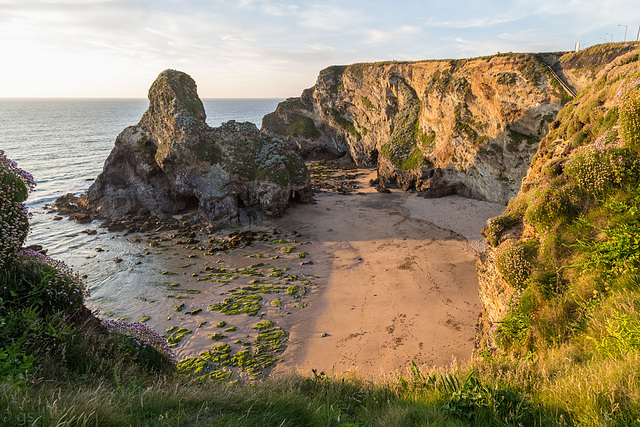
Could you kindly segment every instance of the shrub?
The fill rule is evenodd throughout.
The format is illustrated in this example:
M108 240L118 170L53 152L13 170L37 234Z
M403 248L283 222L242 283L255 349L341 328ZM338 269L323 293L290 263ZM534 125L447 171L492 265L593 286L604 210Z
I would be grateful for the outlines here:
M571 198L570 192L563 188L551 185L547 185L539 188L529 194L527 202L528 206L525 215L527 220L536 227L540 232L550 228L560 222L567 222L573 215L575 211Z
M497 329L496 339L496 343L503 348L508 348L514 346L514 345L523 346L527 343L530 327L530 317L517 310L508 314L501 320Z
M88 293L85 282L63 262L55 260L47 256L28 249L21 249L0 274L0 297L6 301L7 308L14 309L25 307L37 306L45 314L50 314L58 312L68 312L82 308L84 296Z
M19 250L26 238L29 229L28 212L25 203L29 192L35 188L35 182L32 175L17 167L16 163L5 156L4 151L0 150L0 268Z
M634 272L640 267L640 223L625 223L605 228L593 227L599 233L598 238L579 240L576 246L586 252L585 258L579 259L577 265L584 270L593 270L606 279Z
M635 156L626 148L602 147L599 141L580 150L566 162L565 171L574 181L583 194L588 194L592 197L603 194L612 188L617 187L636 178L638 174L638 162Z
M640 322L635 318L626 313L622 313L616 310L608 320L606 326L606 336L601 340L595 340L597 350L604 355L608 357L616 357L639 350L640 350Z
M537 242L533 240L518 242L512 239L508 239L501 243L496 250L496 264L498 269L507 281L510 284L516 288L524 288L534 266L532 260L536 253L537 249Z
M291 127L290 134L294 136L303 136L307 138L316 138L321 135L316 128L314 123L312 119L308 117L301 116L295 121Z
M120 338L120 344L123 352L132 357L138 362L150 369L160 372L170 369L178 363L173 352L168 346L167 341L156 332L145 324L114 320L107 320L102 322L110 333L117 338Z
M634 80L621 89L619 113L618 123L620 127L620 131L623 141L636 152L640 151L640 81Z

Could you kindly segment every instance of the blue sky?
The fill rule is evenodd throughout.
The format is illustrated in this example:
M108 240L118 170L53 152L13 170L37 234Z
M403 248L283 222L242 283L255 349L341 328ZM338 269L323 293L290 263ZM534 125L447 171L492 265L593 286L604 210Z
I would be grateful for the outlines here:
M509 51L520 52L572 50L576 42L589 46L607 41L622 41L628 25L626 40L635 40L640 24L640 0L577 1L549 0L476 1L442 0L333 1L235 0L0 0L0 97L145 97L149 86L161 70L171 68L187 72L197 81L200 97L295 97L305 88L313 85L319 70L329 65L386 60L410 60L471 57Z

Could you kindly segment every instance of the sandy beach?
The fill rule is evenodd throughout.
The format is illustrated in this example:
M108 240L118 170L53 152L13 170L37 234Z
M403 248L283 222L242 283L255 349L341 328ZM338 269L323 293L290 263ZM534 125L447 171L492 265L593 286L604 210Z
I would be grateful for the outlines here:
M316 183L314 202L290 207L282 217L212 234L187 230L165 230L141 234L99 234L84 250L91 261L109 264L131 279L126 286L112 288L107 277L94 292L100 295L100 317L142 321L169 338L178 359L211 357L210 351L226 351L229 355L266 354L266 358L256 357L248 371L255 374L258 369L276 375L293 372L310 373L312 368L330 374L356 373L367 378L404 370L413 362L421 366L441 366L468 359L473 349L475 327L480 311L475 267L476 253L485 247L480 232L487 219L500 213L504 206L454 196L430 200L393 188L390 193L379 193L368 182L377 175L374 170L323 169ZM114 251L100 252L101 241L124 238L127 251L118 253L121 263L113 264ZM251 242L227 249L218 247L233 233L251 232ZM238 361L226 361L222 371L238 371Z
M315 370L338 374L352 372L368 377L404 370L413 361L419 365L446 365L454 360L463 361L471 355L476 323L480 310L475 269L476 249L482 249L480 231L487 219L500 213L503 206L456 197L429 200L397 190L392 190L391 194L379 193L367 184L376 172L364 170L358 178L360 188L356 192L345 195L325 191L316 195L316 204L299 206L290 210L278 223L282 228L295 228L312 239L311 250L315 261L314 273L323 279L319 288L310 298L308 310L296 314L287 348L275 372Z

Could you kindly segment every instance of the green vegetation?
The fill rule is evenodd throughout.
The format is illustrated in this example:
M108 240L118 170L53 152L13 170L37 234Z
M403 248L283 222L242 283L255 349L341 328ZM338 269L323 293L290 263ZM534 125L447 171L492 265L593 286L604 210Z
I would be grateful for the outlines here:
M512 85L516 83L517 79L517 73L504 72L499 75L497 79L497 83L499 84L506 85Z
M422 141L428 145L432 137L431 144L435 139L435 133L422 134L419 125L420 109L421 111L420 102L412 88L403 82L399 82L398 87L401 96L407 100L405 104L397 113L394 121L395 125L394 129L390 137L390 141L381 147L381 154L388 159L396 167L402 170L407 170L414 169L424 164L424 156L417 142Z
M214 304L208 307L207 310L214 311L219 311L226 315L234 315L244 313L250 316L256 316L262 307L260 303L262 300L262 296L258 295L243 295L241 296L235 296L224 299L221 303Z
M357 130L354 125L354 123L342 117L338 111L334 109L329 109L328 112L340 127L356 138L357 141L361 140L362 136Z
M475 129L482 129L482 124L475 121L471 112L466 103L457 104L454 110L455 118L455 124L453 129L454 133L465 136L464 137L476 146L481 146L487 139L487 135L480 135Z
M224 162L229 171L252 180L264 180L273 182L279 185L285 185L290 182L295 183L304 183L308 176L308 171L302 159L296 154L288 150L284 142L264 136L254 138L244 139L235 139L233 144L226 147ZM301 122L297 131L309 131L308 126Z
M12 418L28 414L15 405L12 393L26 394L37 391L39 384L71 384L71 389L89 378L111 378L115 388L120 387L119 378L124 375L145 377L160 372L169 374L173 371L172 354L163 338L143 324L111 320L99 322L83 304L87 290L81 278L64 264L49 257L22 247L29 227L27 212L24 203L28 194L35 186L32 176L19 168L0 151L0 380L3 390L2 406L3 410L2 423L10 425L26 424L26 419Z
M316 138L320 136L320 132L316 128L314 123L312 119L308 117L300 116L291 126L290 130L288 130L288 134L295 136L303 136L307 138Z
M376 108L374 104L365 96L361 96L361 99L363 104L367 109L372 110L376 110Z
M493 248L496 266L510 287L506 295L507 309L496 330L497 351L492 357L487 352L484 362L493 365L507 358L527 356L526 369L551 369L555 374L545 374L542 381L551 381L546 388L533 393L543 402L561 409L574 425L630 425L638 422L640 411L636 397L640 392L640 381L614 372L638 372L640 352L640 271L640 145L638 141L640 117L640 68L632 52L602 71L597 82L563 109L543 142L532 167L531 181L501 216L491 219L483 232ZM520 135L511 132L514 140Z

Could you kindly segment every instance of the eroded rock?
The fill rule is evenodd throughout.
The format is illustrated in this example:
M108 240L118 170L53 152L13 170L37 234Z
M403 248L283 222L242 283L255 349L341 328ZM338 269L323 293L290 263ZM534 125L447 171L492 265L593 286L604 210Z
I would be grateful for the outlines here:
M360 166L377 167L380 180L387 186L396 186L432 197L454 193L466 196L504 204L518 192L520 184L540 141L565 101L553 85L545 64L534 54L510 54L483 58L446 61L392 62L330 67L321 71L313 88L304 91L301 97L288 99L280 104L274 112L264 117L262 127L269 134L283 138L304 157L311 159L323 156L327 158L348 157ZM436 180L430 176L437 172Z
M173 70L164 70L149 89L149 107L138 124L127 128L117 137L114 148L105 163L103 171L85 194L71 203L100 217L113 219L128 216L150 216L160 218L193 210L201 220L206 220L216 228L261 217L281 214L292 201L306 202L311 199L310 177L303 160L281 141L262 134L253 124L231 121L217 128L211 128L205 123L206 115L194 81L187 74ZM123 228L119 223L110 228Z

